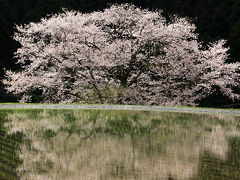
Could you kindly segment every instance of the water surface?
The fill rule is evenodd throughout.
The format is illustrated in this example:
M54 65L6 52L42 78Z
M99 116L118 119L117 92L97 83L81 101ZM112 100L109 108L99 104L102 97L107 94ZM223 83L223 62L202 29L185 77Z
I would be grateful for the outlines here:
M98 179L158 179L162 180L175 179L240 179L240 116L213 114L215 115L148 111L94 110L0 110L0 179L74 179L81 179L85 180Z

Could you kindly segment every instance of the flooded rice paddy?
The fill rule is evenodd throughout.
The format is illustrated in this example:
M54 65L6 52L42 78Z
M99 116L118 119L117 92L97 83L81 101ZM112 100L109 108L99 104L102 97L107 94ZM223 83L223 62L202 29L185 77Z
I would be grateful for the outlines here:
M24 179L35 180L53 180L57 179L64 180L121 180L135 180L167 180L180 179L184 180L217 179L240 179L240 116L215 114L200 114L148 111L98 110L33 110L0 110L0 180Z

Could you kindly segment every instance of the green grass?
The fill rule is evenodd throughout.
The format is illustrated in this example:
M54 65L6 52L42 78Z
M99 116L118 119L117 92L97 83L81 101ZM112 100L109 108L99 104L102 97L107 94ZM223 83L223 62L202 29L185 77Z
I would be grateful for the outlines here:
M185 106L164 106L150 105L146 105L146 107L172 107L189 108L206 109L212 109L225 110L223 109L230 110L240 110L240 109L236 108L219 108L205 107L201 107ZM6 104L12 104L17 105L15 104L26 105L61 105L61 103L0 103L0 105L3 104L3 105ZM121 106L145 106L143 105L138 104L134 105L130 105L114 104L83 104L79 103L75 102L77 103L65 104L68 105L111 105L116 106L114 105ZM65 105L64 103L63 105Z

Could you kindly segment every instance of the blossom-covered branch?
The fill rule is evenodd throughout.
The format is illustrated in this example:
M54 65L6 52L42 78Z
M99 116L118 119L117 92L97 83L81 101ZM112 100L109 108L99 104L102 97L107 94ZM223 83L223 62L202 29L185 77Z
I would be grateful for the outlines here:
M24 71L19 72L8 71L4 82L7 86L7 91L22 95L22 101L31 101L31 95L36 89L40 91L44 102L58 102L91 101L90 95L96 93L96 99L102 103L108 102L125 104L190 105L196 105L196 101L212 93L215 87L219 87L222 93L233 99L240 99L239 95L234 93L232 88L239 85L239 63L225 64L228 49L224 47L225 41L221 40L208 46L204 51L197 39L198 35L194 32L196 27L184 18L174 18L169 24L159 11L152 11L141 9L129 4L113 5L103 11L84 14L74 11L66 11L61 14L56 14L49 18L44 18L39 22L16 27L18 31L13 38L22 44L15 54Z

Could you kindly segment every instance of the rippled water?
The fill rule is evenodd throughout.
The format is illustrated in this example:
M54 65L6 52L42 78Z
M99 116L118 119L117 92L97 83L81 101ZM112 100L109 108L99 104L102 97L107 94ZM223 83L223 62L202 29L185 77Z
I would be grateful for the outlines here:
M109 110L0 110L0 179L26 179L35 180L40 179L44 180L51 179L85 180L132 179L158 179L162 180L179 179L189 179L193 180L198 179L240 179L240 117L228 115L215 115L162 112L152 111L131 111Z

